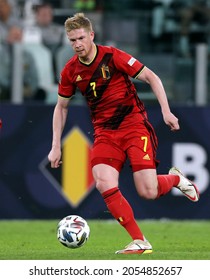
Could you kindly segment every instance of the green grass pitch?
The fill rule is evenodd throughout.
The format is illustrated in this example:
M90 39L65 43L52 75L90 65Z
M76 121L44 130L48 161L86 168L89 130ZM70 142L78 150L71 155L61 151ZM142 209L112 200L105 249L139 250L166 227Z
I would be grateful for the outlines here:
M140 259L147 260L210 260L210 221L161 221L157 220L153 221L138 221L146 237L153 246L153 253L145 255L116 255L114 251L121 249L131 241L129 236L125 230L115 221L92 220L88 220L91 232L89 240L84 246L77 249L69 249L59 243L56 236L56 231L58 220L31 220L27 221L11 220L0 221L0 260L127 260L136 260Z

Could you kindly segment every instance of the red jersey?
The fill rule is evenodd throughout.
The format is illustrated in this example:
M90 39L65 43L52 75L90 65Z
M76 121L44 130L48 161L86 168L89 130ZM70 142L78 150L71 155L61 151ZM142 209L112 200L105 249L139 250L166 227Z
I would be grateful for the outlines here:
M75 94L76 88L78 88L86 99L91 112L91 116L93 124L95 130L100 129L107 129L115 130L119 128L125 128L141 122L146 116L145 107L138 97L134 84L131 81L130 77L136 78L145 66L143 64L130 55L114 47L102 46L98 45L96 48L96 54L92 62L88 64L86 64L80 61L77 55L74 55L67 63L61 73L61 77L59 85L58 94L63 97L68 98Z

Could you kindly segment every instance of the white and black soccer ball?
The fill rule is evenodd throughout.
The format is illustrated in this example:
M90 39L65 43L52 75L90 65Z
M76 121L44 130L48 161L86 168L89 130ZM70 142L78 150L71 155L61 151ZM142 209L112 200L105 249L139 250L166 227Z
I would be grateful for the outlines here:
M84 245L89 238L90 234L90 229L88 224L86 220L81 217L77 215L70 215L65 217L58 223L57 230L57 237L60 242L60 243L69 248L75 249L80 247Z

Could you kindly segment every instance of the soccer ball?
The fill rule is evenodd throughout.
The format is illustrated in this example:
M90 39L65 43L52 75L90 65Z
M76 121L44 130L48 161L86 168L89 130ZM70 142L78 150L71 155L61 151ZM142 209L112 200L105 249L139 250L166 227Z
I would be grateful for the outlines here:
M69 248L75 249L80 247L84 245L89 238L90 234L90 229L88 224L85 219L77 215L69 215L65 217L58 223L57 230L57 237L61 244Z

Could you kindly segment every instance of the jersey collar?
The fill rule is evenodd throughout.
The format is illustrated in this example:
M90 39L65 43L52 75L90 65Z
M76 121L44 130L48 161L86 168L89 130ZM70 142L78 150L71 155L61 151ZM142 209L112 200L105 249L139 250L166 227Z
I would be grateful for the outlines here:
M96 45L94 43L94 49L95 49L93 58L92 59L90 62L86 63L79 58L78 58L81 63L85 65L89 65L94 61L96 56L98 52L98 49Z

